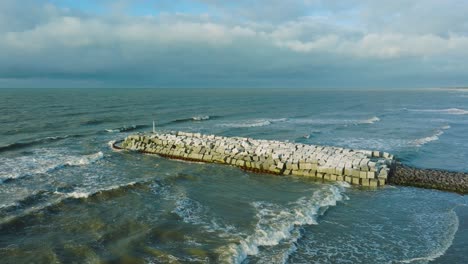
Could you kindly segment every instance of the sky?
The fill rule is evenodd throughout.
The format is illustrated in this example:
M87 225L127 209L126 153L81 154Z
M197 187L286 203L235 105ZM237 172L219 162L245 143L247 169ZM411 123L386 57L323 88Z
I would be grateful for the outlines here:
M0 0L0 88L33 87L71 87L78 88L137 87L188 88L422 88L468 86L468 0L236 0L160 0Z

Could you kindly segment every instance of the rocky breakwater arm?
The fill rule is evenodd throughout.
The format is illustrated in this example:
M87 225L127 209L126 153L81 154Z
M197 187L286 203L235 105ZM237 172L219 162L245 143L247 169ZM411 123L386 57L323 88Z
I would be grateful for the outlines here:
M153 154L175 159L226 164L236 166L250 171L284 175L295 175L333 181L345 181L351 184L375 187L385 185L389 176L394 163L394 156L384 152L357 150L334 147L309 145L267 140L255 140L250 138L232 137L226 137L211 135L204 135L197 133L178 132L165 134L130 135L121 144L121 148Z
M411 186L425 188L436 189L455 192L462 194L468 194L468 173L447 171L434 169L423 169L410 167L399 163L397 163L393 174L389 179L389 183L397 185Z

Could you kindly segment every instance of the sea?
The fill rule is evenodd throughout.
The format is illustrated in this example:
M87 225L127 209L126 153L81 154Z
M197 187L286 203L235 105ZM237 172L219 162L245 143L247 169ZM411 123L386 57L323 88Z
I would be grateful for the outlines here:
M355 187L343 182L319 182L308 178L251 173L231 166L178 161L129 151L113 151L108 144L135 133L150 133L154 119L157 132L183 131L210 134L384 151L392 153L404 164L416 167L468 172L468 92L461 90L431 89L383 90L255 89L0 89L0 263L299 263L468 263L468 196L449 192L392 185L372 190Z

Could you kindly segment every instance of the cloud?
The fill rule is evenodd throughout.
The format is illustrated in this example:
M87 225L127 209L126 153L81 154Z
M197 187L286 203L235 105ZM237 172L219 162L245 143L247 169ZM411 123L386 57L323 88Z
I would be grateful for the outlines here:
M25 0L21 5L17 1L5 0L0 5L0 70L1 86L27 79L54 80L58 83L90 83L106 86L125 85L148 86L284 86L378 86L390 80L394 86L453 85L468 81L463 74L468 66L468 27L461 15L468 7L458 1L406 1L386 1L377 6L374 1L282 1L239 1L230 4L215 0L183 1L122 1L117 4L109 2L109 13L56 5L46 1ZM143 4L147 8L159 11L144 15L124 12L131 7ZM416 18L418 14L440 18L436 21ZM457 5L457 10L450 9L450 4Z

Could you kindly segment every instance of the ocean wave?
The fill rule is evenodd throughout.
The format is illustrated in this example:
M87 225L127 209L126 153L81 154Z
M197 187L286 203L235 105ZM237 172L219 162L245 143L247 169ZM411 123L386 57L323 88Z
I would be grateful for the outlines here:
M430 135L430 136L417 139L411 142L411 145L415 146L420 147L428 143L439 140L439 137L444 134L444 131L449 129L451 127L448 125L441 127L434 132L434 134Z
M361 121L357 123L360 124L372 124L376 122L379 122L380 120L381 119L375 116L373 117L365 120L361 120Z
M9 150L13 150L30 146L45 143L57 141L62 140L69 138L78 138L83 136L81 135L67 135L63 136L53 136L42 138L35 139L28 141L20 141L9 144L4 146L0 146L0 152Z
M178 198L175 203L175 207L172 212L179 216L184 222L194 224L203 224L202 215L206 213L207 209L200 203L183 195Z
M219 116L201 115L198 115L188 118L175 119L175 120L168 122L171 123L176 123L193 122L197 122L210 120L214 119L218 119L222 117L220 116Z
M191 118L193 121L198 121L209 120L210 118L211 117L207 115L205 116L195 116Z
M280 242L287 240L291 248L300 237L297 232L297 228L306 225L313 225L317 224L317 217L322 213L330 206L335 206L337 202L343 200L344 196L341 193L345 190L339 186L334 185L330 186L326 185L321 189L314 192L311 197L303 197L291 203L286 206L282 206L268 202L253 202L252 205L257 212L256 216L258 220L254 233L241 240L239 243L231 244L220 250L222 262L241 263L250 255L258 255L261 247L277 246ZM283 258L287 260L287 255Z
M275 123L285 122L289 119L285 118L281 118L277 119L257 119L242 121L237 122L220 124L220 126L234 128L242 128L259 127L268 126Z
M176 194L173 194L166 197L175 201L175 208L171 212L177 215L181 218L183 222L191 224L198 225L209 232L221 231L224 235L233 232L236 228L233 226L224 224L221 220L214 216L210 214L210 209L199 202L193 199L188 197L184 192Z
M436 259L444 255L446 251L450 248L454 240L459 227L459 220L457 215L453 207L448 213L451 221L450 228L446 234L442 242L438 244L438 246L431 253L426 256L412 258L408 259L400 260L399 263L413 263L415 262L420 263L422 262L427 263ZM448 221L445 218L444 221Z
M113 133L126 132L135 130L149 127L149 125L133 125L129 126L125 126L118 128L111 129L107 129L104 131L111 133Z
M448 114L455 115L466 115L468 114L468 110L457 108L448 108L446 109L409 109L410 111L423 112L431 112Z
M372 117L367 119L292 119L288 121L295 124L304 125L354 125L369 124L373 124L382 120L379 117L375 116Z
M10 180L18 179L23 177L45 173L49 173L62 168L70 166L83 166L91 164L103 158L105 156L101 151L93 154L76 156L68 155L68 150L58 149L38 149L40 150L35 150L31 156L22 156L14 158L0 158L0 163L4 164L0 169L0 181L4 182Z
M32 215L52 207L61 205L65 201L69 199L85 199L92 198L97 196L106 195L113 198L118 193L123 193L132 188L136 188L147 185L154 182L154 180L149 181L133 182L118 185L114 185L107 187L93 189L89 190L85 188L77 188L70 192L52 191L54 192L43 190L37 191L26 197L7 206L0 207L0 225L7 224L18 219Z
M60 194L67 198L81 199L85 199L96 196L102 194L107 194L111 192L122 191L128 190L130 188L135 187L142 186L148 183L149 182L137 182L133 181L133 182L126 183L124 184L114 185L107 187L99 188L91 190L87 190L82 188L78 188L74 190L71 192L65 193L59 192L55 192L56 194Z

